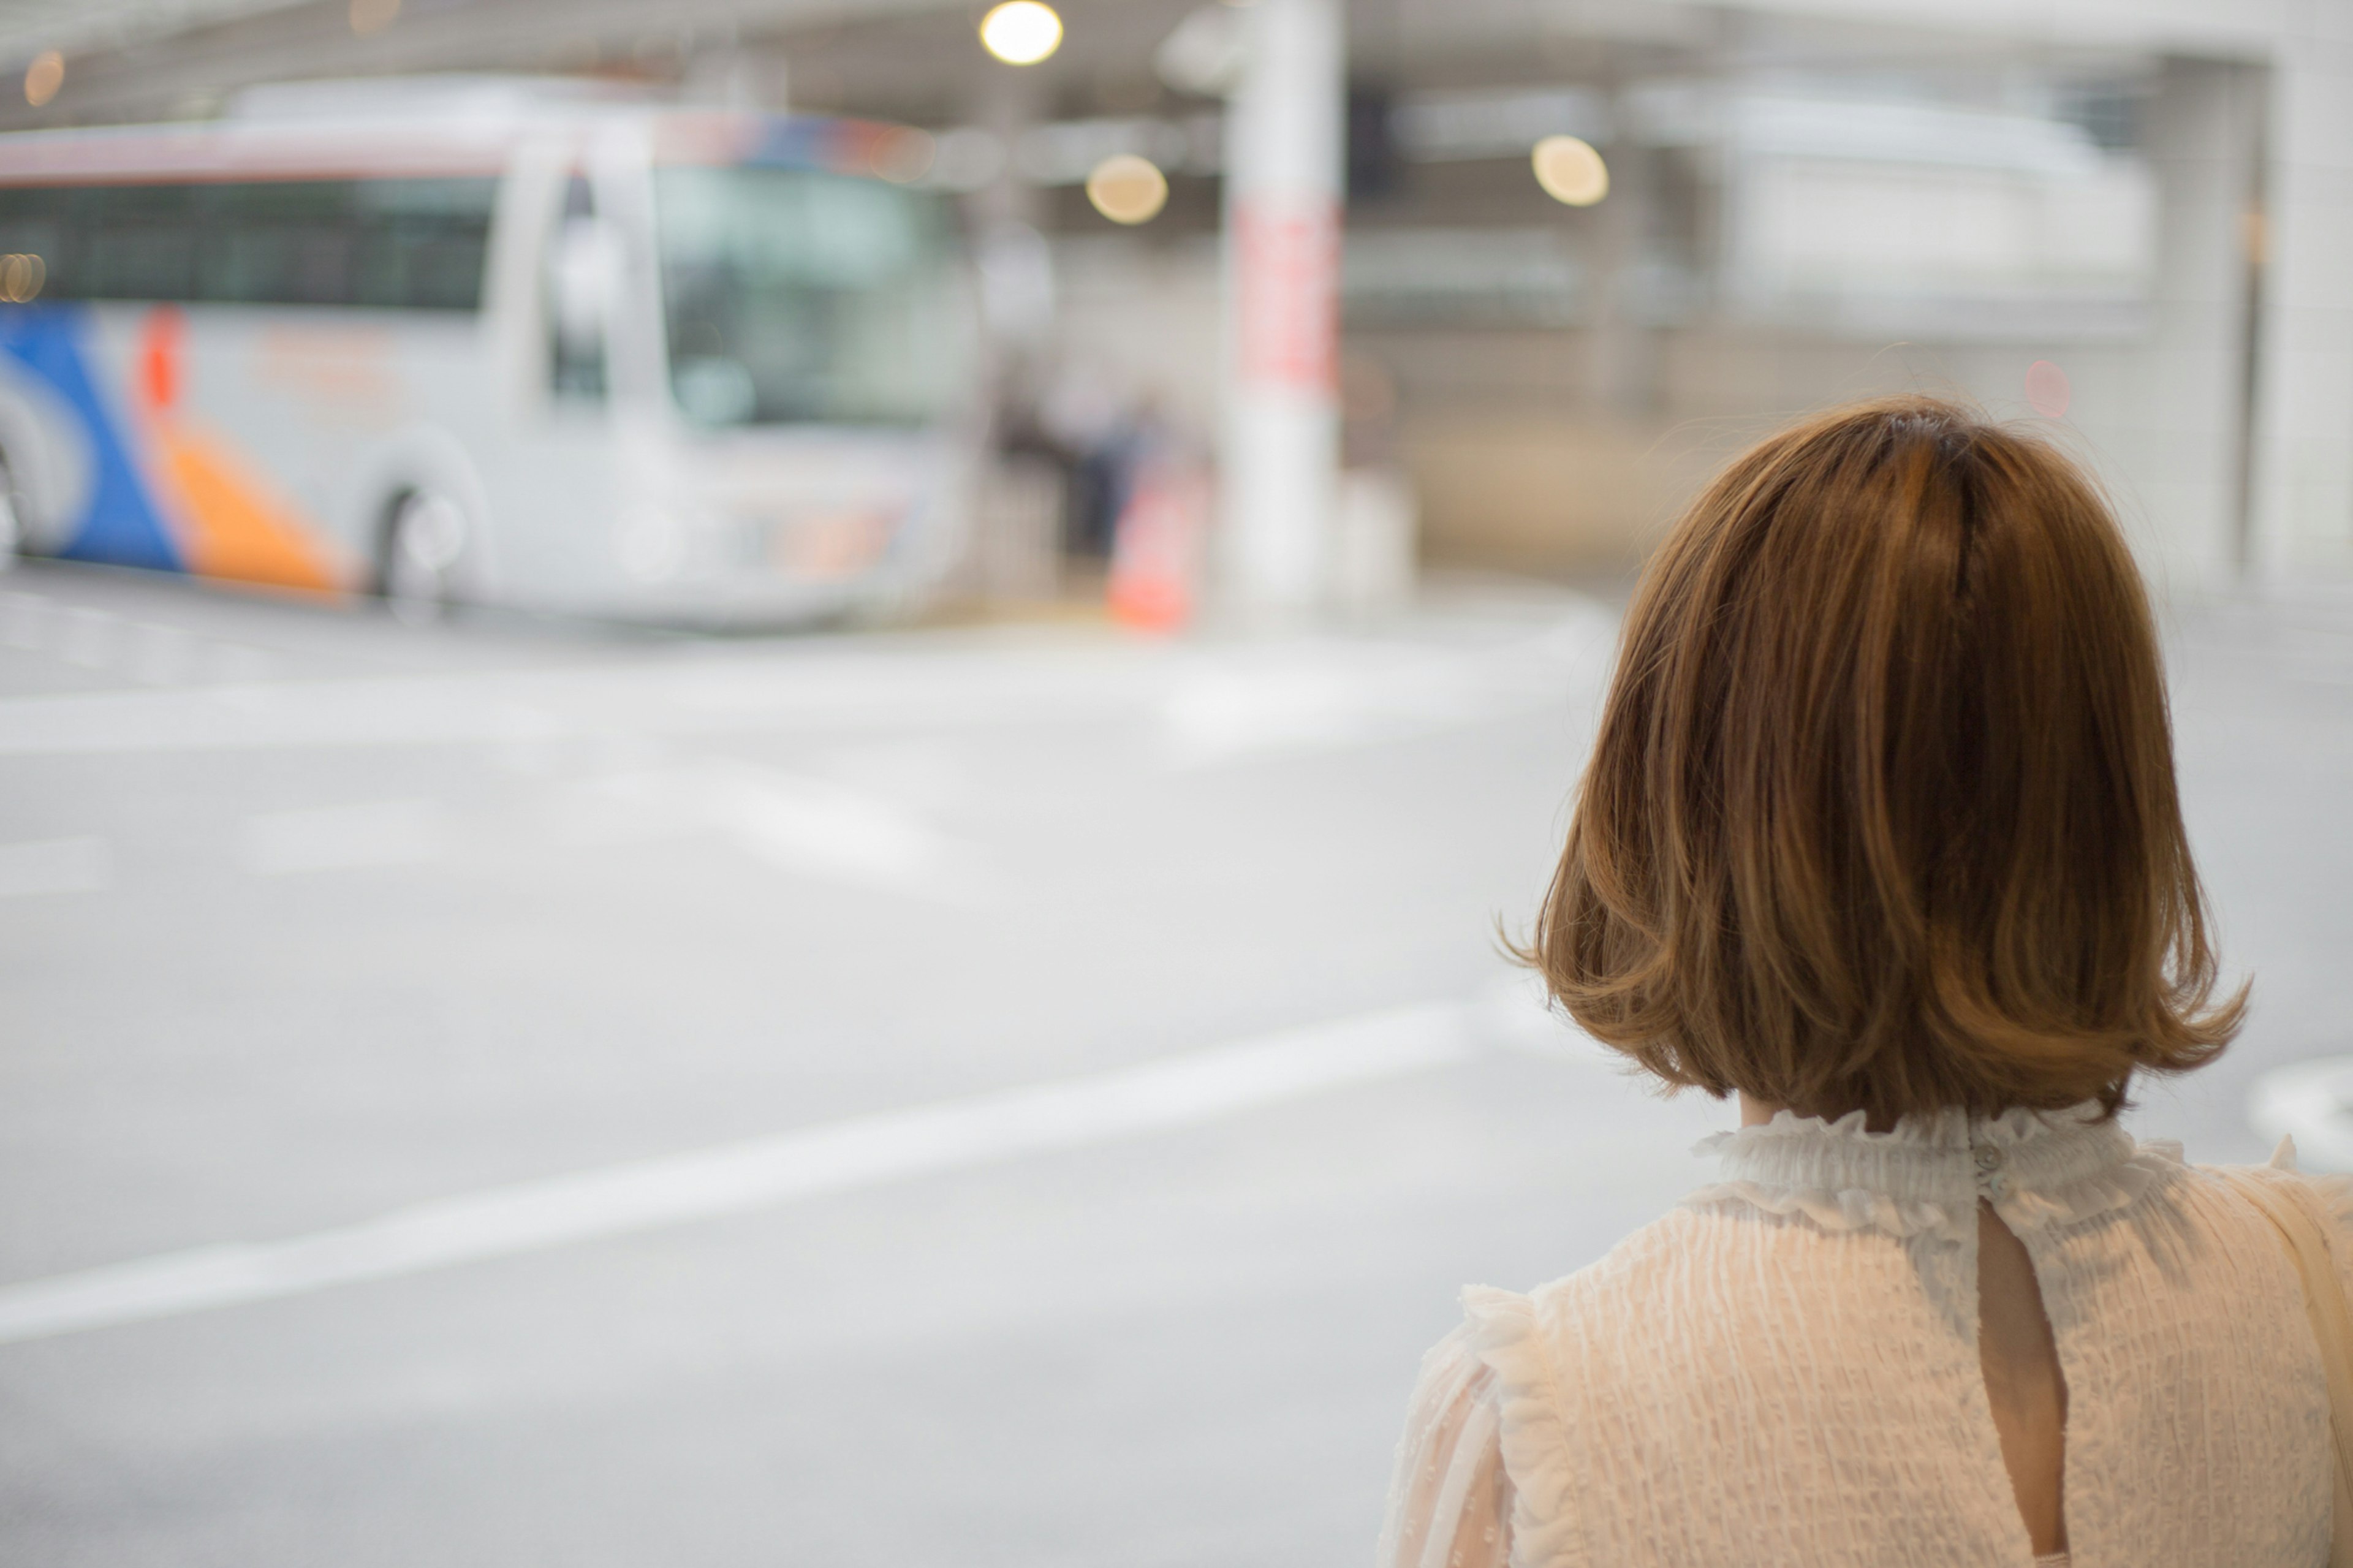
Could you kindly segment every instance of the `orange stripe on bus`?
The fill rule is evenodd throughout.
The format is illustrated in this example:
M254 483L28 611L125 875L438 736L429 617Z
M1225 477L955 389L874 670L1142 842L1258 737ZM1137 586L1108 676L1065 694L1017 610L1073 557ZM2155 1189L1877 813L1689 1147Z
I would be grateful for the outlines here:
M182 505L181 513L194 526L185 542L189 566L196 574L329 592L340 586L340 576L291 508L274 500L221 445L175 421L159 426L155 440L169 487Z
M189 571L200 575L306 589L334 591L347 574L340 572L297 508L275 496L269 484L240 461L230 446L179 415L185 381L185 353L186 321L183 311L166 305L150 311L144 321L136 374L154 479Z

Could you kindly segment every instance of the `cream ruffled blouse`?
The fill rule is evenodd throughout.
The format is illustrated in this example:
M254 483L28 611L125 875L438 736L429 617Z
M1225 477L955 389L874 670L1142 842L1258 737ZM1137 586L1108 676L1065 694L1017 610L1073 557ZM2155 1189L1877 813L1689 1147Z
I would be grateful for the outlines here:
M1988 1201L2026 1246L2038 1276L2069 1393L2063 1496L2071 1568L2316 1568L2326 1562L2331 1521L2329 1418L2322 1370L2296 1279L2268 1221L2169 1143L2139 1143L2089 1106L1972 1121L1956 1112L1868 1132L1859 1113L1831 1122L1791 1115L1706 1140L1722 1176L1588 1268L1524 1296L1484 1287L1464 1291L1465 1321L1426 1357L1392 1485L1380 1568L1879 1567L2033 1564L1993 1425L1977 1351L1977 1202ZM2353 1178L2299 1178L2285 1146L2266 1174L2328 1214L2339 1272L2353 1289Z

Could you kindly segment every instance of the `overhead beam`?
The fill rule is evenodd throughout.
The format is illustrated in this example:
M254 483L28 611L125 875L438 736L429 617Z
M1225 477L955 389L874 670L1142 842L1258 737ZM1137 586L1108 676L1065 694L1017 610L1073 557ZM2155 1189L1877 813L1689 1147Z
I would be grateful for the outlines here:
M637 0L476 0L470 4L407 0L394 26L366 37L353 34L347 0L214 0L216 9L243 8L240 14L168 32L142 30L121 17L116 28L53 29L18 21L0 34L0 61L57 47L69 54L66 84L54 101L37 110L10 91L0 91L0 130L196 113L241 87L274 80L451 70L578 69L642 44L658 57L735 36L961 10L963 0L670 0L654 9ZM83 53L71 41L76 35L88 40Z

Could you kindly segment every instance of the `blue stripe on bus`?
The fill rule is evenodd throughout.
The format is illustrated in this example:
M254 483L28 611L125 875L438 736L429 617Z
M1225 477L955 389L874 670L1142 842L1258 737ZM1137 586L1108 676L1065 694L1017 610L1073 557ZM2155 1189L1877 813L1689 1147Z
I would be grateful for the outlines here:
M87 508L57 553L69 558L172 571L185 570L185 563L164 526L157 508L121 439L120 421L110 412L89 374L83 346L89 332L90 312L78 305L0 306L0 349L57 392L80 418L90 445L93 471Z

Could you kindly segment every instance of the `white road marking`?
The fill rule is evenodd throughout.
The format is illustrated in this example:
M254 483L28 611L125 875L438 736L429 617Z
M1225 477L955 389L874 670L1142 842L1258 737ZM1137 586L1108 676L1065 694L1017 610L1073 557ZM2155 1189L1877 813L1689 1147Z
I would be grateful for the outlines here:
M245 819L240 831L240 856L248 870L264 876L413 864L437 859L445 852L447 835L440 808L430 800L399 799L260 814Z
M219 684L267 680L278 672L278 658L266 650L240 644L210 641L174 626L129 618L95 606L69 605L34 594L0 591L0 645L29 652L45 652L66 662L94 670L119 670L147 685L176 685L194 677L200 662L209 668L207 679Z
M600 735L619 728L654 736L714 735L807 728L868 732L913 724L979 726L1027 720L1124 719L1148 698L1153 674L1124 667L1074 679L1048 661L971 656L974 668L852 657L801 659L771 655L748 658L731 674L737 685L765 693L765 701L705 702L696 696L713 673L694 662L649 659L634 665L539 672L271 682L183 689L53 694L0 700L0 756L482 744L508 748Z
M18 1342L301 1294L710 1218L893 1182L1179 1128L1312 1093L1453 1064L1479 1049L1461 1005L1437 1005L1398 1009L1250 1039L1093 1076L848 1119L758 1140L628 1163L406 1208L356 1225L273 1243L214 1246L0 1288L0 1342Z
M105 889L111 880L111 855L108 842L92 836L0 845L0 897Z
M969 897L973 879L954 846L928 825L887 801L823 780L743 765L702 768L694 782L703 811L749 852L781 868L852 882L952 897Z
M267 681L272 668L258 662L243 686L38 695L0 700L0 756L306 748L543 743L626 730L661 739L777 731L872 733L913 726L978 727L1039 722L1145 723L1159 734L1170 760L1194 766L1292 746L1326 747L1375 742L1559 703L1565 689L1589 683L1607 663L1609 616L1596 605L1566 610L1552 628L1506 643L1238 643L1154 647L935 642L923 647L667 655L590 668L479 675ZM227 652L207 647L216 679Z
M969 905L986 890L977 853L890 799L823 778L787 773L733 759L712 757L668 766L611 773L556 794L543 819L551 838L572 847L642 841L684 832L719 832L750 856L789 872Z
M2306 1060L2265 1072L2255 1080L2247 1098L2249 1121L2256 1131L2268 1140L2292 1135L2303 1168L2318 1171L2353 1172L2353 1055Z
M1515 643L1481 647L1341 642L1324 639L1224 650L1218 658L1198 660L1169 690L1161 709L1161 747L1166 759L1180 768L1210 765L1270 752L1324 750L1377 743L1557 703L1570 672L1582 669L1596 679L1606 665L1615 620L1598 607L1562 618L1552 630Z
M1163 705L1164 747L1169 760L1179 765L1201 765L1258 752L1337 745L1374 736L1396 726L1400 700L1426 696L1430 671L1400 689L1335 658L1288 661L1267 668L1204 671L1180 683Z

